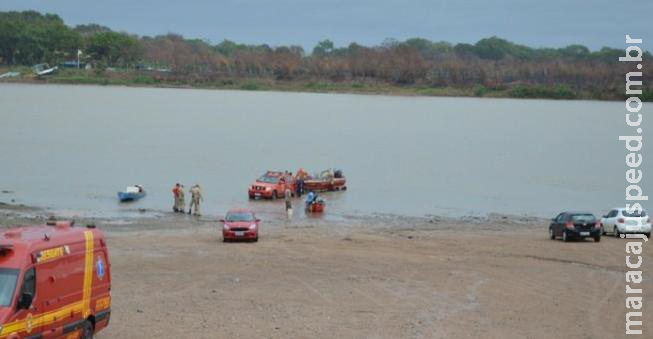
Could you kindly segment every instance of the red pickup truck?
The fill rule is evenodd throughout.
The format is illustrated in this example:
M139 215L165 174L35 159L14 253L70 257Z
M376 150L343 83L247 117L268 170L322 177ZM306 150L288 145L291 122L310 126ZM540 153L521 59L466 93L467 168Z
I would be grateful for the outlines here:
M268 171L248 187L248 194L250 199L260 198L275 199L279 197L283 197L285 189L288 187L294 196L295 188L295 181L292 176L283 172L275 171Z

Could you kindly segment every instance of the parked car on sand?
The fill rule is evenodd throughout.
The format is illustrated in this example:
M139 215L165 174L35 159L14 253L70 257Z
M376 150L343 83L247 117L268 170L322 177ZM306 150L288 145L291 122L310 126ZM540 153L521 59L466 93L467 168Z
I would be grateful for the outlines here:
M258 235L260 219L257 219L255 215L252 211L245 209L233 209L228 211L224 219L219 220L223 223L223 241L225 242L233 240L243 240L258 241Z
M553 240L557 237L561 237L564 242L574 239L578 239L581 240L589 237L593 238L596 242L600 242L602 232L601 227L601 223L593 214L585 212L562 212L552 220L549 229L549 238Z
M631 233L642 233L650 238L651 232L651 221L650 217L645 210L628 212L627 208L614 208L604 216L601 220L603 227L603 233L611 232L615 237L619 237L620 234ZM640 229L633 230L634 227L638 227Z

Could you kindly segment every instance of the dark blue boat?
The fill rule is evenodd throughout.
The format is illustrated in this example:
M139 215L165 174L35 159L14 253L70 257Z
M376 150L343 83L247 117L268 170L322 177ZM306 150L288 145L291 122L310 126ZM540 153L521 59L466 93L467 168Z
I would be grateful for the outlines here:
M118 197L120 201L120 202L124 202L133 201L140 199L146 196L146 193L142 186L138 185L134 185L136 186L131 186L129 187L124 191L117 192Z

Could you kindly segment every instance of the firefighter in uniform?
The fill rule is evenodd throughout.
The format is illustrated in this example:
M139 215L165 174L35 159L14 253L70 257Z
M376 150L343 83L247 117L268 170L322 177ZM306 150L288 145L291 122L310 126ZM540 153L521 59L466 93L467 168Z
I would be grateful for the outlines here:
M178 193L178 204L177 208L180 213L184 213L185 211L185 199L184 186L182 185L181 184Z
M176 183L172 190L174 202L173 207L173 211L175 212L179 212L179 192L181 188L179 183Z
M200 201L204 199L203 198L201 193L201 189L199 185L195 184L191 188L189 192L191 193L191 201L189 210L188 214L189 213L190 215L192 210L194 205L195 209L193 213L195 215L200 215Z

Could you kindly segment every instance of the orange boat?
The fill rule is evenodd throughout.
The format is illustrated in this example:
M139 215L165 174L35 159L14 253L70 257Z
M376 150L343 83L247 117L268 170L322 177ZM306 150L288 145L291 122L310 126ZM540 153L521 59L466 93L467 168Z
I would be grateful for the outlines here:
M307 212L314 213L320 213L324 212L324 210L326 203L322 199L315 201L306 207Z
M329 170L324 170L319 176L315 177L307 176L304 180L303 189L306 191L313 191L317 192L334 191L347 190L346 182L346 178L342 175L342 171L338 170L333 171Z

